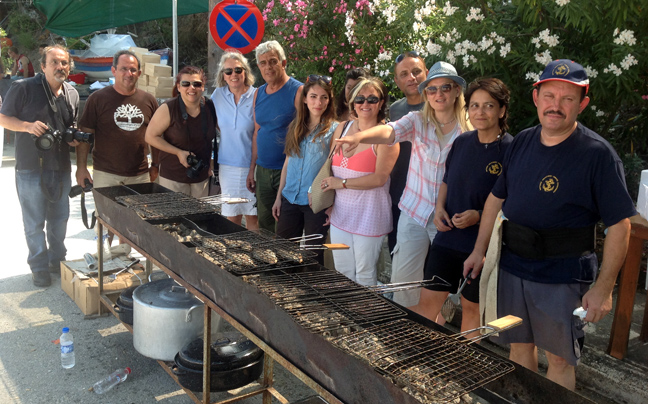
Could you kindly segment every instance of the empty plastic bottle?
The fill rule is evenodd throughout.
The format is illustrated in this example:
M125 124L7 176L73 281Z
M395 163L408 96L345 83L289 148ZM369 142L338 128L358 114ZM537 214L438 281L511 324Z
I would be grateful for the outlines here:
M63 368L69 369L75 366L75 357L73 337L69 330L68 326L62 329L62 334L60 338L61 363Z
M115 371L106 378L100 381L96 382L93 386L93 391L98 394L102 394L111 389L116 385L126 380L128 375L131 373L131 369L128 367L124 369L119 369Z

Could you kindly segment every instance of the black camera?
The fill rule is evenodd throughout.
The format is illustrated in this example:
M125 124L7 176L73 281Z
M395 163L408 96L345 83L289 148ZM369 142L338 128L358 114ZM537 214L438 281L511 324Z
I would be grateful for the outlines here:
M199 177L201 172L208 166L204 161L199 159L196 155L191 154L187 156L187 162L190 166L186 172L187 177L194 179Z
M84 185L84 187L83 187L79 185L72 186L68 197L73 198L83 193L84 192L88 192L92 190L93 186L93 185L86 177Z
M35 137L34 141L37 148L42 151L50 151L56 144L67 143L71 142L75 140L81 142L88 143L92 143L94 139L94 134L84 132L73 128L68 128L63 131L54 130L50 125L48 131L39 137Z

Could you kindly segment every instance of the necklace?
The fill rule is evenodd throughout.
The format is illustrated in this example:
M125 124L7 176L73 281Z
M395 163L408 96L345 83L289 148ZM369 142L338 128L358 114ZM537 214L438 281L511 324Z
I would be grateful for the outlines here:
M453 119L445 123L439 123L439 125L442 129L443 128L447 125L455 121L456 119L456 117L453 117Z

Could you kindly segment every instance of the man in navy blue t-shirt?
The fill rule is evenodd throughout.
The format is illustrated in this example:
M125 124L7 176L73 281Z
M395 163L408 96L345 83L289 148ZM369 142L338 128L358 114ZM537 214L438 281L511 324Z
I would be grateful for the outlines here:
M627 193L622 164L614 149L600 136L577 122L577 116L587 107L589 80L582 66L570 60L557 60L548 64L535 86L533 98L541 125L521 131L515 138L504 157L503 172L486 201L474 250L464 264L465 270L473 267L473 279L481 271L492 230L500 208L506 219L503 223L502 244L498 276L497 316L511 314L523 318L523 325L501 333L500 341L511 345L510 359L532 370L537 370L537 347L544 349L548 360L548 378L570 389L575 389L575 367L578 363L584 335L582 320L572 312L580 306L587 310L586 321L597 322L611 310L613 286L626 254L630 230L629 218L636 213L633 202ZM608 227L602 264L595 284L598 263L595 253L595 225L600 219Z

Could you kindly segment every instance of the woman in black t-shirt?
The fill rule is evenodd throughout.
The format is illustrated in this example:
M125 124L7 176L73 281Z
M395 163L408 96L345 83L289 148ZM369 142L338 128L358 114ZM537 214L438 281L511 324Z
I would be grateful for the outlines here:
M428 254L425 270L425 280L437 276L449 282L451 286L435 285L422 290L419 305L419 312L442 325L446 320L440 315L441 308L449 293L457 291L459 285L467 274L463 274L463 262L471 253L478 233L481 211L494 184L501 172L504 153L513 138L506 131L510 93L505 84L498 79L486 78L477 80L470 84L465 95L467 109L470 121L476 130L462 134L455 141L446 162L446 171L438 194L433 222L438 230ZM479 327L479 276L466 285L461 295L462 313L461 332Z

